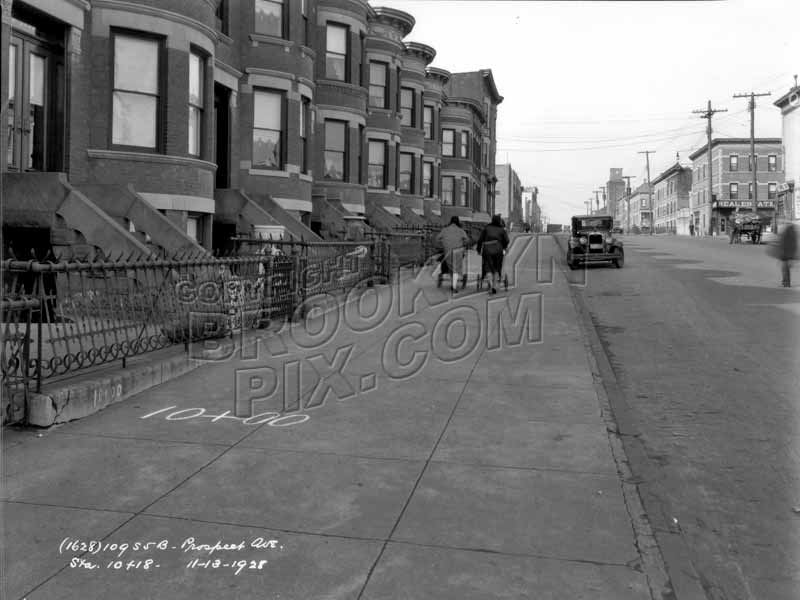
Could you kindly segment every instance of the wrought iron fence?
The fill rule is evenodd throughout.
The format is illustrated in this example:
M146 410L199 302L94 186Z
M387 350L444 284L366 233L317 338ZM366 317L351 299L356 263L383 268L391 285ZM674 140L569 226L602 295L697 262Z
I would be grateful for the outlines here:
M319 294L347 291L361 284L390 278L389 249L385 239L362 242L289 242L266 240L238 240L237 252L232 256L184 255L169 259L149 257L110 260L100 255L86 261L69 260L29 261L2 259L2 348L1 355L3 384L41 385L42 380L113 361L120 360L190 341L229 335L237 330L261 327L270 322L301 317L305 301Z
M400 234L415 234L421 236L421 240L423 260L426 261L436 254L442 251L437 241L437 237L443 227L439 225L411 226L398 226L394 228L394 232Z

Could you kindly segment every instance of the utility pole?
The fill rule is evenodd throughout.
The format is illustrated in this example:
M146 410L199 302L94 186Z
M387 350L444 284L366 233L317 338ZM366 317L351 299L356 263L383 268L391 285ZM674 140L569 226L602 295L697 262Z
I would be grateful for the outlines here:
M713 180L712 176L713 172L712 153L712 121L713 115L719 112L727 112L727 109L713 109L709 99L707 109L703 110L695 110L692 114L700 114L702 118L707 119L708 122L706 130L707 136L707 145L708 179L708 206L706 210L706 214L708 223L708 234L712 235L711 221L713 194Z
M591 215L591 199L587 200L589 201L584 201L585 206L586 204L587 210L587 215Z
M750 161L752 172L752 182L753 192L752 196L753 206L753 214L757 217L758 197L757 168L758 168L755 150L755 128L754 123L755 97L768 96L772 94L770 92L764 93L757 93L751 92L748 94L734 94L733 98L749 98L750 124L750 138L751 146Z
M622 176L622 178L626 180L626 188L625 192L626 204L626 209L625 232L629 231L630 225L630 203L631 189L630 180L636 177L634 176Z
M648 195L649 199L650 219L650 235L652 235L654 231L654 211L652 190L651 185L650 170L649 155L655 153L655 151L649 150L637 152L640 154L645 154L646 158L647 175Z
M599 198L600 190L594 190L596 207L596 208L599 213Z
M603 197L603 202L604 210L607 206L607 197L606 186L601 186L600 190L602 191Z

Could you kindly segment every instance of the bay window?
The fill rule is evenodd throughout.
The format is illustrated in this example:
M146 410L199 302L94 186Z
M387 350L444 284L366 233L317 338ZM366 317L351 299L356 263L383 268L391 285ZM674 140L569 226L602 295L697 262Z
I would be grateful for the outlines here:
M454 205L454 176L443 176L441 184L441 201L443 205Z
M345 175L347 167L347 144L346 140L347 128L347 123L343 121L329 120L325 120L325 148L324 152L325 166L325 171L324 178L330 180L343 181L347 179Z
M161 89L161 41L155 38L115 32L113 45L114 53L114 66L112 100L112 145L159 150L160 117L162 108Z
M371 188L382 189L386 189L386 165L387 143L384 141L370 140L368 144L368 186Z
M308 142L310 107L310 99L304 96L301 97L299 134L301 145L301 173L305 174L308 173L309 143Z
M424 138L429 140L434 139L433 134L433 107L429 106L425 106L423 109L423 118Z
M414 155L410 153L399 153L399 191L405 193L414 193Z
M281 169L283 160L284 131L284 94L280 92L264 90L256 90L253 95L254 101L254 114L252 164L253 168Z
M369 105L374 107L387 108L387 90L388 66L386 63L371 61L369 67Z
M195 156L200 156L202 143L204 98L205 92L205 59L196 52L191 52L189 56L189 103L188 154Z
M469 179L466 177L462 177L461 180L459 206L465 207L469 206L468 205Z
M468 158L469 154L469 132L465 131L462 131L460 136L461 140L460 156L463 158Z
M402 88L401 91L400 103L401 117L401 122L402 126L415 127L414 90L410 88Z
M442 129L442 156L452 157L454 156L455 132L453 129Z
M341 81L349 81L348 72L348 49L349 27L342 25L332 23L328 23L326 30L327 34L326 41L326 78Z
M261 34L277 37L285 37L285 29L284 0L254 0L255 4L255 32Z
M423 180L422 182L423 188L423 195L429 198L433 196L433 187L432 183L433 173L433 163L429 162L423 162L423 172L422 176Z

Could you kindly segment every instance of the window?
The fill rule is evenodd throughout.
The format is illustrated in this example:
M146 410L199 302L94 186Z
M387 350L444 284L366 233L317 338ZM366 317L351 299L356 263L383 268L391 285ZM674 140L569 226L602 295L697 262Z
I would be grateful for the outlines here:
M462 131L460 136L461 140L460 156L463 158L468 158L469 154L469 132L465 131Z
M776 172L777 170L777 156L775 155L769 155L768 158L768 171L772 172Z
M738 155L730 155L729 158L729 170L733 172L738 171Z
M706 177L706 164L702 165L702 179L705 179Z
M301 97L300 116L300 122L299 133L301 145L301 173L308 173L308 168L309 148L308 137L310 106L310 100L305 97Z
M483 166L485 169L488 165L488 145L486 141L484 141L483 144Z
M748 199L752 200L753 198L753 185L754 184L750 183L748 185Z
M161 108L160 87L160 42L156 39L117 33L114 36L114 60L112 138L112 145L143 148L158 149L159 126Z
M195 215L191 215L187 217L186 228L186 232L189 237L198 242L203 241L199 238L199 234L201 230L200 217Z
M433 107L429 106L424 106L423 111L423 118L424 138L430 140L434 139L433 136Z
M730 183L729 188L729 195L731 200L737 200L738 198L738 183Z
M283 113L284 95L280 92L257 90L254 94L254 117L252 163L253 168L281 169L282 165L283 149Z
M399 174L399 192L414 194L414 155L410 153L400 153L399 166L400 171Z
M469 179L466 177L462 177L461 180L459 206L468 207L468 202Z
M401 109L401 124L410 127L415 127L414 90L409 88L401 88L401 101L400 105Z
M324 155L325 163L325 169L324 178L328 180L343 181L347 179L345 175L347 167L347 145L346 141L347 127L347 123L343 121L325 120L325 151Z
M205 79L205 59L195 52L191 52L189 56L189 103L188 154L195 156L200 156L201 152L202 129L204 101Z
M386 161L387 145L385 141L378 141L370 140L368 146L368 187L373 188L384 189L386 186Z
M429 198L433 196L433 187L432 183L433 171L433 163L429 162L423 162L423 172L422 177L423 195Z
M364 126L359 124L358 130L357 151L358 173L358 179L356 183L363 184L363 155L364 133Z
M777 199L777 183L769 183L768 186L768 199L773 200Z
M396 111L400 112L401 100L401 68L397 66L396 71L396 81L395 85L396 95L396 102L395 107Z
M308 45L308 4L307 0L301 0L301 13L303 21L302 36L302 45Z
M454 205L454 176L443 176L442 179L441 197L441 201L443 205Z
M454 156L454 143L455 131L451 129L443 129L442 132L442 152L443 156L447 156L451 157Z
M326 51L326 77L330 79L341 81L348 81L348 50L349 27L341 25L329 23L327 24Z
M215 10L215 17L217 30L226 35L229 33L228 0L220 0Z
M256 33L279 37L284 37L284 0L254 0L255 4L255 31Z
M369 102L370 106L382 108L387 108L387 96L386 92L387 84L388 64L379 62L370 62L369 91Z
M753 155L748 155L748 171L752 172L753 170ZM757 154L755 158L756 164L756 170L757 168L757 164L758 156Z

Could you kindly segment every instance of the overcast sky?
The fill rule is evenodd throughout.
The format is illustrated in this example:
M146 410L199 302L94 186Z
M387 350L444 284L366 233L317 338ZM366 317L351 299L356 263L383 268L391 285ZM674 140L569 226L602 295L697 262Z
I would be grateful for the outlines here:
M757 99L756 128L757 137L781 137L780 112L772 103L792 87L794 74L800 74L800 3L796 0L735 0L711 2L553 2L465 0L371 0L372 5L396 8L413 14L417 23L406 40L429 44L438 52L432 65L454 72L491 68L499 91L506 98L499 108L497 163L510 162L525 185L539 186L541 207L553 222L566 222L608 179L610 167L623 168L623 174L635 176L632 186L646 182L645 157L636 152L651 149L651 178L675 162L677 151L685 162L690 152L705 144L705 122L691 111L705 108L709 98L714 107L729 109L713 118L715 136L749 136L748 100L731 98L735 92L772 92L772 96Z

